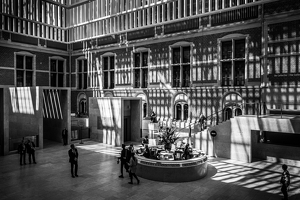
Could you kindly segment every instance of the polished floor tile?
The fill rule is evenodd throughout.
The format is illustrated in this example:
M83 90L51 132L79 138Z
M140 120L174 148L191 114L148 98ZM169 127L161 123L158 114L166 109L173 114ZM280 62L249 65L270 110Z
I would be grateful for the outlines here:
M119 178L120 165L117 162L116 156L119 154L121 149L92 141L84 141L84 144L75 143L79 153L79 177L73 179L70 174L70 165L68 161L68 154L69 146L62 146L61 144L49 141L45 141L45 148L36 151L37 164L28 164L20 167L18 154L13 154L6 156L0 157L0 188L1 200L13 200L17 199L40 200L52 200L69 199L75 200L106 199L110 200L119 199L143 200L152 199L175 200L184 199L225 200L229 199L236 200L270 200L282 198L279 181L281 173L281 165L273 162L259 161L252 163L246 163L220 158L210 158L208 167L209 171L206 177L197 181L182 183L174 183L158 182L140 178L141 182L138 186L135 181L133 185L128 184L129 178L127 172L124 179ZM300 166L289 166L292 182L289 194L291 200L300 200Z

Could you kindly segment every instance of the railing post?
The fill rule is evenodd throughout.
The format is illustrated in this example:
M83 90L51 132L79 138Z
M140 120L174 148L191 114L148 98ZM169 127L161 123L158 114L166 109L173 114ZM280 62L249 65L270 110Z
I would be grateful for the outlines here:
M282 102L281 104L281 119L282 117Z

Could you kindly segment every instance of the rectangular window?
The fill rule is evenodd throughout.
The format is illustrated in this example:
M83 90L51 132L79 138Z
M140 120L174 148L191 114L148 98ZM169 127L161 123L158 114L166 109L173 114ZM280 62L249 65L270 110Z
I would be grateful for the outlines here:
M50 62L50 86L53 87L64 87L64 76L65 78L64 69L64 60L51 59Z
M31 56L20 55L16 55L16 83L17 87L25 87L25 86L29 87L33 86L33 57Z
M87 60L85 59L81 60L78 60L78 69L77 73L78 77L78 89L87 89L87 81L88 83L87 76L88 73Z
M246 58L245 51L245 39L231 39L230 41L226 41L222 42L221 53L221 64L222 82L222 86L244 86L245 84L245 56Z
M105 56L107 57L103 57L103 72L104 78L103 89L113 89L115 85L115 81L114 80L115 76L114 72L115 68L115 57L113 56Z
M148 52L137 52L139 53L134 53L134 88L147 88L148 86Z
M173 87L189 87L191 78L190 77L190 63L191 65L190 56L190 47L188 46L184 46L186 47L177 47L172 49L172 53L173 77Z

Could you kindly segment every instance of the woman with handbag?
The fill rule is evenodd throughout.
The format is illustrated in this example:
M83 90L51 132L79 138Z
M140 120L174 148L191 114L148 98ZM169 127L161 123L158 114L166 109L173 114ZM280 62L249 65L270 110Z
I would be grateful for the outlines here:
M133 184L133 178L134 176L137 181L137 184L141 183L140 182L136 174L134 173L136 173L137 165L137 159L135 157L135 153L133 152L131 152L131 156L130 160L128 164L129 168L129 173L131 181L127 183L132 184Z

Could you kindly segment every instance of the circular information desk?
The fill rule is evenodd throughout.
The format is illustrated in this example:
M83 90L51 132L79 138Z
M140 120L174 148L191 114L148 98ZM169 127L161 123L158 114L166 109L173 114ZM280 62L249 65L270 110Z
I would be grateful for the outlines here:
M140 177L147 179L156 181L169 182L185 182L194 181L202 178L206 176L207 172L207 156L205 155L198 157L186 160L177 160L173 161L167 160L159 160L149 159L142 156L136 155L138 161L137 170L136 174Z

